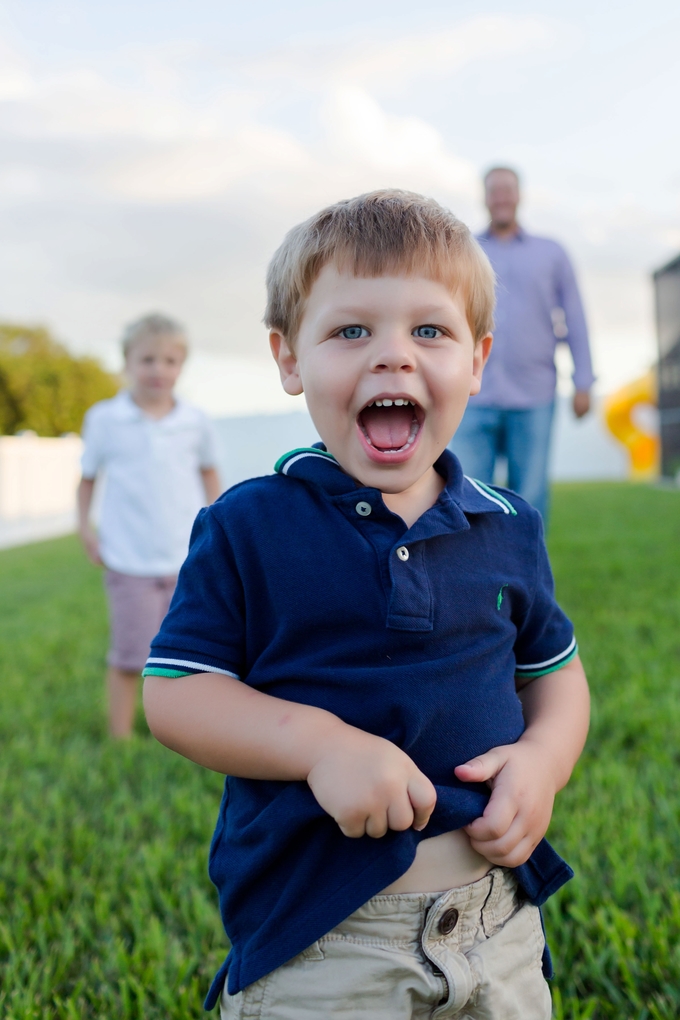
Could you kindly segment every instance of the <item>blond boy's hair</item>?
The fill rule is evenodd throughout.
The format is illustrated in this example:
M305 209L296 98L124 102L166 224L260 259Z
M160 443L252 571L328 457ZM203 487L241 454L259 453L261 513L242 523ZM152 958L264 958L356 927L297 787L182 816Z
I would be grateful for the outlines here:
M188 354L188 341L185 329L178 321L159 313L150 313L129 324L124 330L121 344L124 357L128 356L133 347L139 342L150 337L166 337L171 338L183 349L184 353Z
M493 329L495 276L489 261L465 224L434 200L406 191L387 189L371 192L330 206L290 230L271 260L267 274L268 297L264 320L268 328L280 331L290 345L294 345L308 295L315 280L324 266L331 263L360 277L374 277L391 274L418 275L439 281L463 295L468 323L476 342Z

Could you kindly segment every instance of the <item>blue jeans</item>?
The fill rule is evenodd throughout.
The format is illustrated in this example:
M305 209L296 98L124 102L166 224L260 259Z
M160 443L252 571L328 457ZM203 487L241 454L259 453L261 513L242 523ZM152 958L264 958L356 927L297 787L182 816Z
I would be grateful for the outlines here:
M469 405L459 427L450 444L450 448L460 460L465 474L488 484L493 482L495 464L498 456L508 457L508 487L517 492L540 512L546 525L549 506L548 480L547 474L554 406L552 402L532 409L507 409Z

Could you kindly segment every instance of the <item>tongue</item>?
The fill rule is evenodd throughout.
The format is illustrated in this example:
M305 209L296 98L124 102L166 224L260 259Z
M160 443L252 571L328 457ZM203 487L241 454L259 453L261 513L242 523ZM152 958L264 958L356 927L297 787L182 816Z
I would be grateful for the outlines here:
M382 450L399 449L405 445L409 438L414 414L413 408L409 405L386 408L373 406L364 410L361 415L361 421L374 447Z

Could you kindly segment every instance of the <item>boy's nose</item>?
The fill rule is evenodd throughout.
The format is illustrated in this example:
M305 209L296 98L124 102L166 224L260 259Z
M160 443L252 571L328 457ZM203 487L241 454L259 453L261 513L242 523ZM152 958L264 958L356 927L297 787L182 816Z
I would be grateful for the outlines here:
M409 338L394 334L383 339L382 343L376 345L372 359L371 367L372 371L412 371L416 368L414 353Z

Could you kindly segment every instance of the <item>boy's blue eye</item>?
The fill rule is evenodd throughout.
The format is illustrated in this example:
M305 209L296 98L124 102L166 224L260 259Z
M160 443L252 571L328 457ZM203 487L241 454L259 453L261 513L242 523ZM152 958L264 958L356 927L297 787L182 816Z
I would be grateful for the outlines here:
M369 335L368 330L361 326L355 325L357 326L348 326L340 330L338 335L343 338L349 340L356 340L365 337Z
M430 339L435 339L442 335L442 331L438 328L430 325L425 325L416 328L413 332L413 335L421 338Z

